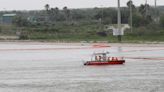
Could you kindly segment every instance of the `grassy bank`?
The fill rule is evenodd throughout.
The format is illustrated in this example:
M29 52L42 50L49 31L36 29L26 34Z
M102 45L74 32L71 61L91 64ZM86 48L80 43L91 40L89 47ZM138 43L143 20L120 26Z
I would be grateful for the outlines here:
M71 25L63 25L63 24L47 27L48 26L30 27L17 28L11 26L10 31L5 31L1 31L0 35L7 35L5 36L12 35L16 35L17 32L20 32L19 36L20 38L20 40L36 40L55 41L66 41L64 42L71 41L77 42L81 41L85 41L90 42L88 41L96 42L100 41L113 42L118 42L117 37L112 35L112 31L110 30L106 30L102 29L102 25L96 24L92 23L94 24L89 24ZM137 28L134 28L132 33L131 31L127 29L124 36L122 36L122 41L125 42L143 42L150 41L148 42L154 41L159 42L164 41L164 30L163 30L159 28L154 28L141 27ZM104 28L108 25L104 25L103 28ZM16 31L12 31L11 33L11 29ZM9 28L7 29L9 30Z

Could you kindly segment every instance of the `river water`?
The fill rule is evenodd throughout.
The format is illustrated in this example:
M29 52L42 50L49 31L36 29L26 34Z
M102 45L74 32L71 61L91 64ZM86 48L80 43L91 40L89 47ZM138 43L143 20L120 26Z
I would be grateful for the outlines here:
M157 45L151 44L107 44L112 47L106 47L102 48L94 47L90 44L66 44L45 43L29 42L25 43L21 42L1 42L0 45L0 92L164 92L164 45L156 44ZM123 65L116 65L94 66L84 66L82 62L89 60L93 53L100 52L106 52L107 50L110 54L112 56L124 57L127 62Z

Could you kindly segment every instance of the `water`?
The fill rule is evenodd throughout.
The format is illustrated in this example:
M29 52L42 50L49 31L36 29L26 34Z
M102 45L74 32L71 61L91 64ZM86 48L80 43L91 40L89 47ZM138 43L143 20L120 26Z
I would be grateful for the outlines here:
M83 44L64 44L42 43L25 43L0 43L0 92L163 92L164 90L164 45L146 45L142 44L138 45L131 45L125 44L121 46L120 44L111 44L112 47L104 48L92 48L92 46ZM102 52L105 51L110 51L111 56L122 56L126 59L126 63L123 65L117 65L95 66L84 66L82 61L90 60L90 58L94 52ZM159 60L155 60L159 58L163 58Z

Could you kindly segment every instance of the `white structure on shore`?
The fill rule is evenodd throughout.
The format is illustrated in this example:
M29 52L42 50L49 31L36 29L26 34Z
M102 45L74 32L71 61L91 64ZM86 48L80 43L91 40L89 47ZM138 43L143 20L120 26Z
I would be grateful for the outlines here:
M124 31L127 29L131 29L130 28L129 24L121 24L121 28L119 33L118 27L115 23L114 25L109 25L107 28L107 30L112 30L113 31L113 35L116 36L120 35L124 35Z

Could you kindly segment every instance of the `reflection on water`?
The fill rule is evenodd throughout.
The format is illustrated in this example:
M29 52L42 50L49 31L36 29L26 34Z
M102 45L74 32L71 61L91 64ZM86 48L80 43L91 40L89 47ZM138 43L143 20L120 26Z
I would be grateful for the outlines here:
M122 52L122 47L120 46L118 46L118 52Z
M12 47L8 44L0 44L1 49L9 49L10 48L14 49L18 49L22 48L27 50L19 50L15 51L11 50L3 51L1 50L0 57L0 92L163 92L164 88L164 60L150 60L127 58L125 65L91 66L83 66L82 59L89 60L93 52L110 51L110 55L116 56L131 57L163 57L164 53L163 47L138 47L114 46L106 48L91 48L80 46L72 46L74 45L69 46L71 49L66 49L62 50L52 49L50 48L62 48L59 45L48 44L44 44L44 46L36 44L30 45L15 45ZM35 48L40 48L40 50L31 50ZM68 48L68 46L61 46L63 48ZM46 47L52 50L45 50ZM78 48L84 48L82 49L77 49ZM72 48L77 48L73 50Z

